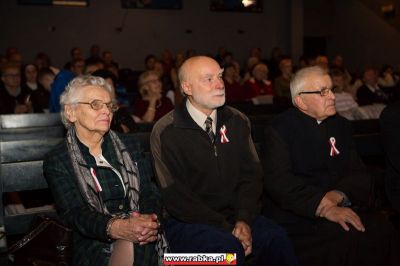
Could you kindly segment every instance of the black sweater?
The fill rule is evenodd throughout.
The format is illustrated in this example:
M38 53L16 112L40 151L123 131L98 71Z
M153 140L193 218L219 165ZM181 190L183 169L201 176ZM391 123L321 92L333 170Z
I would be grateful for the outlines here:
M188 112L184 103L168 114L155 125L151 138L151 147L155 162L157 177L161 187L162 196L168 212L174 218L187 223L194 223L211 224L231 230L237 220L242 220L249 224L260 211L260 198L262 190L262 170L250 133L250 123L246 116L234 109L226 106L217 110L217 136L215 145L212 145L206 132L196 124ZM226 135L229 140L229 143L221 143L220 127L226 126Z

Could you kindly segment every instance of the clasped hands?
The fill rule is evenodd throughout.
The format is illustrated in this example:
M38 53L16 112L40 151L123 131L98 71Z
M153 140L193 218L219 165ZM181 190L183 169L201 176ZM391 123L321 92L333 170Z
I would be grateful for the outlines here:
M325 218L330 221L335 222L340 224L345 231L350 231L348 224L350 224L357 230L363 232L366 230L359 216L351 209L347 207L341 207L337 205L343 201L343 195L336 191L328 191L322 199L316 211L315 215L319 217Z
M252 241L251 230L250 226L246 223L242 221L237 221L233 230L232 233L241 243L243 247L245 252L245 256L251 254L252 250Z
M110 229L110 234L112 238L117 239L122 239L126 240L143 245L157 240L157 236L160 225L158 218L156 214L141 214L137 212L133 212L130 217L123 219L118 219L113 222Z

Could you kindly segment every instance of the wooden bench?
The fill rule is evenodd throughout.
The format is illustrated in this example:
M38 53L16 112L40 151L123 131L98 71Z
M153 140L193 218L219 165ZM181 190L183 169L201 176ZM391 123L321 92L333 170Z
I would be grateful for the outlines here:
M39 113L37 114L22 114L0 115L0 140L4 141L8 140L27 139L36 139L39 135L42 139L46 138L62 137L65 133L65 130L58 113Z
M15 214L11 215L5 215L3 200L4 193L6 193L44 189L48 187L43 175L42 167L44 155L52 149L56 145L61 142L64 138L50 138L46 139L34 139L26 140L0 141L0 190L1 197L0 200L0 225L4 226L7 235L16 235L26 233L29 229L33 217L41 212ZM46 214L54 214L54 211L45 211Z

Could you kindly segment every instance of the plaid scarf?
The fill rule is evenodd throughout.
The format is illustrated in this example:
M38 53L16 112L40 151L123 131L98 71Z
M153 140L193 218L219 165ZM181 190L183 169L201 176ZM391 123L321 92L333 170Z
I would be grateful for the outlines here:
M102 198L95 193L96 189L96 185L93 179L89 168L84 166L87 164L82 154L78 145L75 129L73 126L68 129L67 136L67 145L70 157L73 167L77 183L81 194L89 205L97 211L107 215L116 216L115 214L111 214L103 203ZM109 134L119 162L122 162L120 173L124 184L127 189L127 194L129 206L131 212L139 211L139 191L140 187L139 180L139 171L128 152L125 146L115 133L110 129ZM163 265L163 255L168 249L168 245L165 236L163 232L159 232L155 248L158 254L159 265ZM123 215L118 215L122 218L126 218L130 216L130 214Z

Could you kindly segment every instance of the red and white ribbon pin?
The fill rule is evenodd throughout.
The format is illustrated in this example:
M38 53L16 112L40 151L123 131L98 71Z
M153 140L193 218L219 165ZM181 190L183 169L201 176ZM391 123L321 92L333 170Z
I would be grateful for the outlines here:
M102 190L102 188L98 180L94 169L92 168L90 168L90 172L93 178L95 184L96 192L101 192Z
M330 152L330 156L332 157L336 155L340 154L339 150L337 149L335 145L336 143L336 139L334 137L330 137L330 139L329 139L331 147Z
M226 127L224 124L220 129L221 143L225 143L229 142L229 140L226 135L227 131Z

